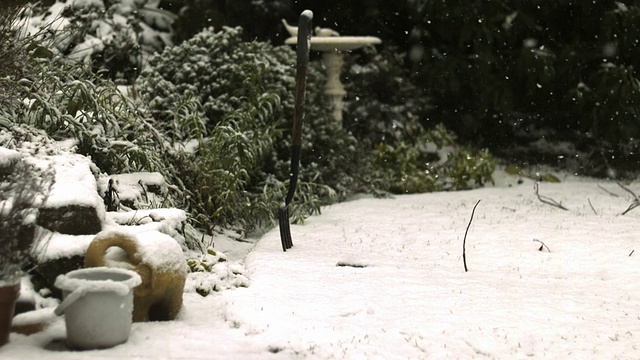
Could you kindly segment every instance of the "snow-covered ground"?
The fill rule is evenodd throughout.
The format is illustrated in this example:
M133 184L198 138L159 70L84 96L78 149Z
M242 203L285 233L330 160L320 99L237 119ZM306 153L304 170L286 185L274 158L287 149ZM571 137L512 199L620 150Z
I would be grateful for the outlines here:
M1 359L298 359L430 359L461 358L640 359L640 244L637 231L640 208L621 215L631 202L633 196L614 183L566 177L560 184L540 183L540 194L562 202L569 212L542 203L536 198L531 179L517 186L513 177L507 181L515 184L469 191L402 196L386 199L363 198L325 208L320 216L311 217L304 225L292 225L294 247L285 253L280 246L278 228L266 233L246 257L245 274L251 283L247 288L232 288L203 297L194 292L186 292L184 308L176 321L134 324L128 343L104 350L73 352L64 347L65 325L62 317L41 333L28 336L12 334L9 343L0 349ZM466 254L469 271L465 273L462 258L463 240L473 206L480 199L466 239ZM640 194L639 184L630 184L628 188Z

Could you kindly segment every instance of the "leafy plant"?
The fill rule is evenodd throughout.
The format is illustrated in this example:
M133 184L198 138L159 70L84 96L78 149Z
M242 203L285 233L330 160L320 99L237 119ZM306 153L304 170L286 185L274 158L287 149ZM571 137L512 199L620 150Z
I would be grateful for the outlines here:
M467 147L454 145L455 136L441 125L420 135L414 144L407 141L398 141L393 144L380 143L374 148L372 165L365 173L373 188L395 193L415 193L446 190L462 190L480 186L488 182L492 182L492 175L495 168L495 162L490 154L486 149L476 153Z
M467 147L461 147L449 155L446 162L443 165L442 173L444 175L445 188L455 190L465 190L484 185L486 182L493 182L492 175L495 169L495 162L490 152L486 149L479 151L474 151Z
M54 182L54 177L51 170L40 170L35 167L18 159L11 173L0 178L0 281L14 281L19 275L31 258L31 252L42 250L46 243L47 239L40 236L36 230L38 213L38 209L47 199Z
M98 0L87 2L79 2L71 0L59 0L48 6L40 4L29 7L24 16L27 27L26 31L51 50L65 57L68 61L90 65L94 71L114 80L121 80L129 83L133 82L146 63L149 56L172 44L172 23L177 16L159 7L159 0L139 0L131 1L109 0Z
M26 50L27 42L17 37L17 27L23 8L19 6L14 5L1 9L0 14L0 104L10 99L14 96L13 88L9 86L11 82L6 79L14 79L18 78L22 75L24 65L27 59L27 55Z
M277 108L278 97L265 95L260 97L254 107L250 107L248 111L239 110L226 117L210 132L208 137L199 137L200 146L196 155L192 160L192 165L183 168L182 178L186 188L192 193L192 205L198 212L203 221L210 221L219 225L229 225L243 227L261 223L265 219L269 220L271 211L259 193L252 194L253 186L261 176L260 167L263 160L272 148L275 129L268 122L272 110Z
M210 272L213 270L213 266L218 263L227 261L226 255L222 252L218 252L212 247L208 247L204 253L198 258L191 258L187 260L187 264L191 272Z
M585 153L595 153L579 171L611 175L601 170L604 166L636 166L635 152L628 149L640 134L636 121L639 109L640 76L635 66L640 60L640 53L633 43L638 37L637 22L640 18L640 9L636 3L610 0L594 2L562 2L541 6L536 2L508 2L491 0L469 4L439 1L421 2L413 18L419 23L415 41L423 54L415 64L418 83L427 88L441 120L459 135L463 141L491 147L499 156L514 156L513 149L539 140L542 133L549 142L568 141L578 146ZM565 158L576 155L567 151Z
M55 59L33 59L28 68L28 76L14 83L14 87L19 90L22 97L21 101L15 101L10 109L11 113L6 115L12 122L27 124L46 131L49 136L59 140L72 138L76 140L79 153L91 156L93 161L102 170L109 173L139 171L144 169L152 171L164 168L163 160L157 148L163 144L162 136L143 117L139 116L135 105L117 89L113 82L103 80L82 67L67 65Z
M191 273L189 274L190 282L193 283L195 292L202 296L206 296L213 292L222 290L226 288L239 287L248 287L249 281L243 274L244 268L238 264L231 264L228 262L225 254L216 250L209 246L200 256L188 259L187 264Z
M347 61L348 73L346 77L348 93L346 98L345 125L360 141L365 140L373 144L383 143L391 143L404 140L413 141L424 131L421 121L426 118L431 107L430 99L424 91L416 86L411 74L407 69L407 54L401 53L398 48L391 46L378 53L373 49L365 49L356 56L350 56Z
M170 156L178 171L175 181L189 193L189 205L197 214L198 221L204 226L226 226L248 231L273 223L276 209L284 197L289 170L291 121L293 116L293 98L295 53L288 47L275 47L265 42L242 42L241 28L224 28L218 32L208 28L179 46L168 49L151 61L149 68L143 72L136 86L149 111L154 117L157 128L168 135L172 146L183 149ZM352 180L351 154L355 153L355 139L346 132L331 118L321 91L322 78L318 69L311 69L309 75L306 115L304 125L299 198L292 211L295 220L300 221L310 213L319 212L320 205L334 201L337 193L345 193ZM190 152L184 144L197 144L197 150Z
M436 181L436 174L432 174L427 168L421 168L420 162L421 154L418 148L401 140L394 145L381 143L374 149L373 156L374 160L373 167L370 177L373 187L393 193L414 193L429 192L439 190Z

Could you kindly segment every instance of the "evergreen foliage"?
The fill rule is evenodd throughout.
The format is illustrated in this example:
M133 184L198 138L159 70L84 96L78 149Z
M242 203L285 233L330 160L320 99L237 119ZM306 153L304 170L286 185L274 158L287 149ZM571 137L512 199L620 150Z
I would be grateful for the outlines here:
M175 40L177 44L190 39L203 30L210 27L220 30L224 27L243 27L243 40L275 40L279 36L273 31L281 25L280 19L289 15L290 9L290 1L276 0L186 0L181 1L161 0L161 8L165 9L179 15L174 25L175 31Z
M46 131L49 136L58 140L75 139L79 153L91 156L92 160L101 170L109 173L147 170L156 171L166 166L157 149L161 137L145 119L139 116L133 103L117 89L113 83L100 78L85 68L66 64L57 58L32 58L26 70L26 76L12 83L12 88L21 95L0 110L0 121L4 124L24 124Z
M488 182L493 182L492 175L495 169L495 162L492 156L486 149L479 152L455 144L456 137L440 123L434 129L421 133L415 141L402 140L391 143L378 143L373 152L373 160L369 167L363 173L371 182L374 189L398 194L409 193L417 193L450 190L465 190L484 185Z
M130 84L135 79L146 63L148 57L172 44L172 23L177 16L159 8L159 0L136 0L132 1L110 0L96 0L88 2L75 2L71 0L61 0L49 5L37 4L28 8L24 15L27 32L56 53L64 56L67 60L91 65L94 71L114 80L120 80Z
M178 153L175 163L180 173L175 181L182 181L191 194L189 200L193 209L197 209L203 224L229 226L250 230L272 222L279 204L284 196L289 169L291 121L293 117L293 101L295 53L288 47L275 47L263 42L242 42L241 28L225 28L218 32L208 28L179 46L169 48L152 60L148 69L143 72L136 86L143 102L156 120L156 126L169 136L173 146L196 140L199 145L195 154L191 155L184 151ZM355 151L355 139L334 122L322 105L324 101L319 90L321 78L317 70L311 69L308 84L309 93L305 119L299 200L292 210L294 219L299 221L310 213L319 212L321 204L334 201L336 193L346 193L353 182L353 175L356 171L351 162Z
M54 172L50 169L39 169L18 159L10 174L0 174L0 282L13 282L19 277L31 258L32 252L43 251L49 238L43 238L41 233L37 231L38 208L44 204L49 195L54 182Z
M442 124L432 125L427 130L423 126L423 119L431 109L430 99L416 86L405 66L407 55L396 50L379 52L366 51L348 67L349 90L345 115L345 126L351 129L363 147L371 149L371 161L361 170L362 182L370 186L369 191L385 191L393 193L414 193L432 191L470 189L492 181L495 162L488 150L474 151L468 147L455 145L457 137Z
M412 75L403 77L418 89L420 94L430 98L433 109L419 119L426 129L440 122L460 136L461 142L490 149L500 155L518 161L536 161L544 158L543 149L532 146L543 138L550 144L568 140L576 151L563 153L563 159L579 159L580 172L603 175L607 167L636 169L640 129L638 125L639 100L640 28L640 4L634 0L576 1L510 1L494 0L466 2L438 0L410 0L390 2L364 0L350 1L328 0L323 2L307 1L288 2L294 14L308 8L318 14L321 25L335 28L343 34L374 35L382 38L382 47L398 47L398 53L407 53L408 61L402 67Z
M553 140L569 140L577 144L587 144L586 150L599 153L605 148L612 150L615 158L631 155L621 150L640 135L637 119L640 108L640 75L634 65L640 63L640 55L637 51L640 7L630 2L610 1L587 2L565 1L551 3L533 2L505 2L496 0L463 4L441 1L424 1L418 6L417 18L425 25L417 42L425 52L419 63L419 82L429 86L438 117L465 139L489 145L497 152L514 143L538 140L543 135ZM608 157L596 159L602 165L608 161Z
M366 48L351 56L347 60L347 71L346 80L347 96L345 100L344 125L349 129L361 140L366 140L374 144L382 142L386 143L405 140L414 141L423 131L421 119L425 117L431 108L430 99L424 91L416 86L406 68L406 55L396 48L388 47L378 54L374 49Z
M27 58L26 48L28 45L27 41L17 39L16 23L19 23L20 17L23 10L21 6L11 5L0 9L0 105L13 99L15 95L14 89L11 85L13 79L21 78Z

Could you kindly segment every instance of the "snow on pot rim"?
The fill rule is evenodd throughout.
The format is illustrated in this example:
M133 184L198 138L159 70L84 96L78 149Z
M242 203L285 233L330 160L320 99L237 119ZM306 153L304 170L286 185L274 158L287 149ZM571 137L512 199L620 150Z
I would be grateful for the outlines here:
M73 291L81 287L84 291L91 292L115 292L119 295L123 296L129 293L130 289L140 285L142 281L140 276L136 272L126 269L106 267L93 267L95 268L78 269L65 274L60 275L57 277L54 285L61 290ZM104 275L114 275L118 277L117 279L108 278Z

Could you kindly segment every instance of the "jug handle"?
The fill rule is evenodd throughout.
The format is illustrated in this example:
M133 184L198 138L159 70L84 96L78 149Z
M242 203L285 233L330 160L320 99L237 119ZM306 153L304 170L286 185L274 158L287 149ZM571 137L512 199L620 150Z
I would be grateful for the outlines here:
M59 316L62 315L69 306L76 301L86 294L86 287L79 287L67 296L65 298L56 308L54 311L55 315Z

